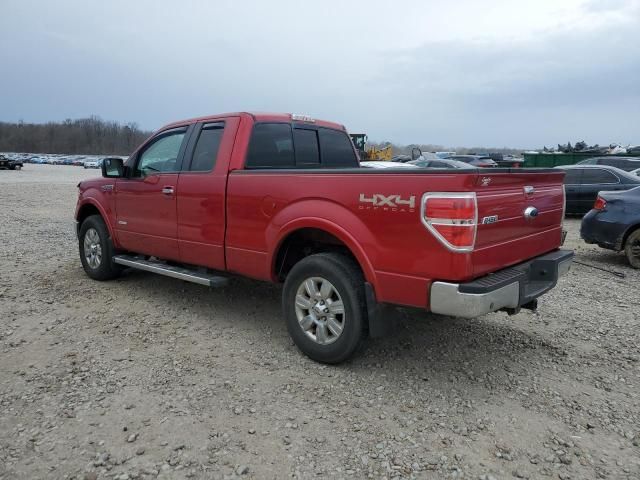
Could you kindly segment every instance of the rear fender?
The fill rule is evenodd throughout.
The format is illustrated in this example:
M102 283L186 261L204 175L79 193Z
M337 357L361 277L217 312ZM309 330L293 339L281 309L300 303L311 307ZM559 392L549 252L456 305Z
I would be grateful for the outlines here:
M308 199L291 204L286 207L275 216L268 226L265 235L273 281L277 281L275 273L275 264L278 250L284 241L291 233L304 228L313 228L323 230L335 237L347 246L358 262L363 271L366 281L376 286L375 272L369 257L373 252L365 252L362 245L376 246L375 239L365 224L351 211L339 204L323 199Z

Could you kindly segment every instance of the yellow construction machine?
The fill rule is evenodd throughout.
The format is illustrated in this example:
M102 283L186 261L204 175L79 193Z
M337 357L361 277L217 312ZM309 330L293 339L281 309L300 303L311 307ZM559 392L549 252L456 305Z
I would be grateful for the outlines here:
M362 161L370 160L381 161L391 161L393 154L391 144L383 148L377 148L374 146L367 146L367 134L350 134L352 140L360 155Z

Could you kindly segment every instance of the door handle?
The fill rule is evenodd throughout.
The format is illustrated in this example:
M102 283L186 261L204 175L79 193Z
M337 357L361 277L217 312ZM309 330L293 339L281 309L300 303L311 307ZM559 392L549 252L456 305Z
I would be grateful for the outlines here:
M162 188L162 193L166 195L172 195L174 192L174 188L171 186L166 186Z

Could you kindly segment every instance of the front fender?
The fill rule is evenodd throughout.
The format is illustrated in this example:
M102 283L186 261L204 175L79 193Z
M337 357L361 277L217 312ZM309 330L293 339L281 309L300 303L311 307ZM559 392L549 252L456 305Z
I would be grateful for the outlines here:
M114 213L109 202L102 202L96 197L99 195L103 197L106 195L94 191L95 189L91 188L82 193L82 196L79 200L76 207L75 216L77 222L84 207L91 206L98 210L106 225L110 236L115 246L117 243L117 238L116 238L112 220L114 217ZM106 203L106 207L102 204Z
M305 228L314 228L322 230L334 236L347 246L361 266L366 280L376 286L376 277L372 262L376 254L376 246L375 239L372 233L360 218L347 208L334 202L324 199L307 199L288 205L275 215L266 230L265 237L273 279L275 282L275 264L278 250L290 233Z

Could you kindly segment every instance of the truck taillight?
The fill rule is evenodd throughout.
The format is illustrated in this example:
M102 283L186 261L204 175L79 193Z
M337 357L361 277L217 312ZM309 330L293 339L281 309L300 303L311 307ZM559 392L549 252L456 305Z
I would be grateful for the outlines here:
M465 252L472 251L474 247L477 228L477 201L475 192L455 193L446 192L438 193L425 193L422 198L421 211L421 221L430 232L446 247L450 250L458 252Z
M598 196L594 204L593 209L597 210L601 210L600 211L605 209L607 204L606 200L599 196Z

